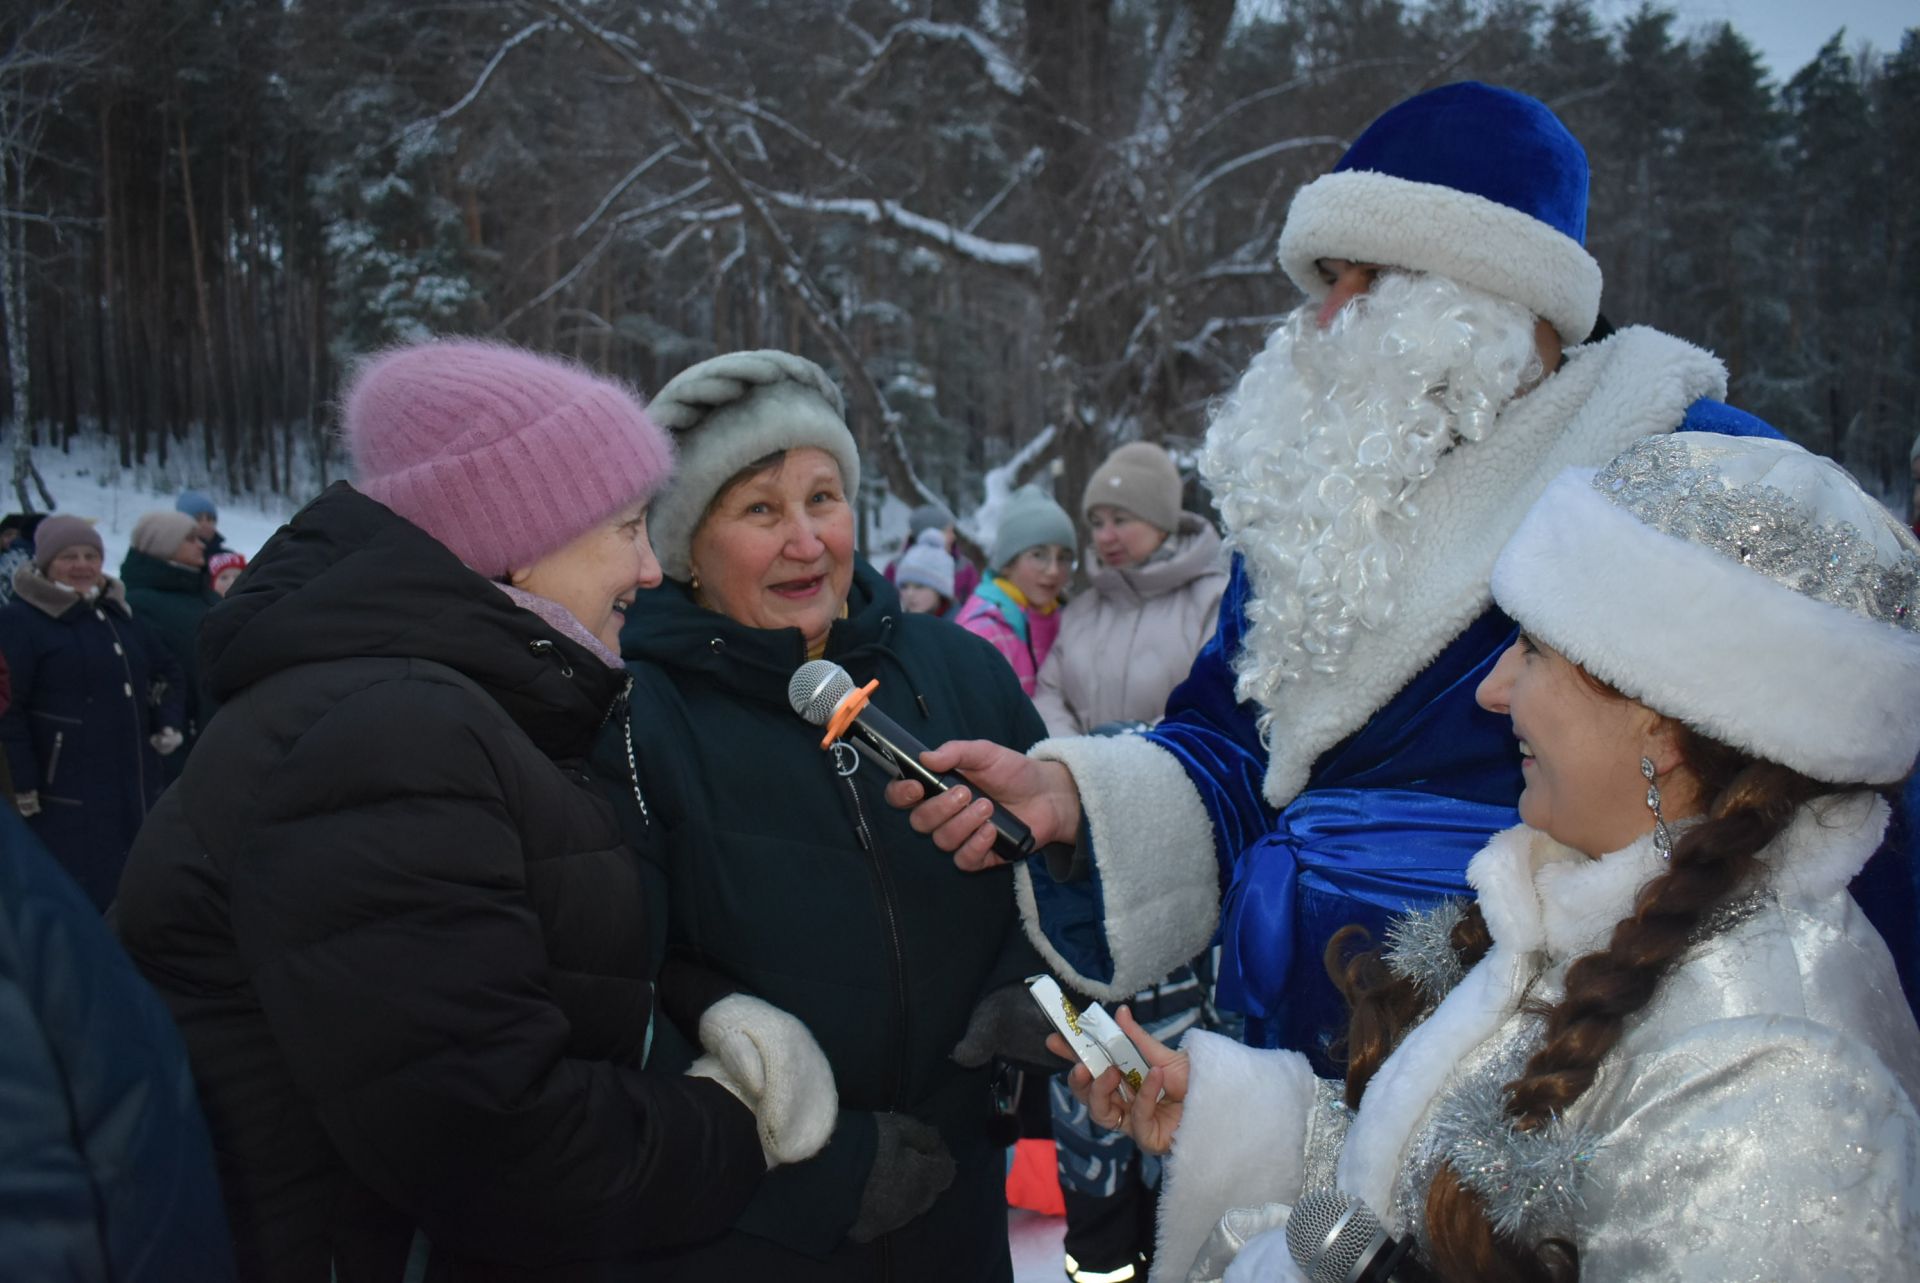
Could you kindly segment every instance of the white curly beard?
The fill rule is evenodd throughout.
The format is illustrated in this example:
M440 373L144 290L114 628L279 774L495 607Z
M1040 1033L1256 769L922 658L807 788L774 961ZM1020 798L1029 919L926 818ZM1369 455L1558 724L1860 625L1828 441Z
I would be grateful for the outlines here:
M1454 445L1484 441L1504 405L1542 376L1533 316L1520 306L1433 275L1383 273L1369 293L1349 304L1324 331L1315 326L1316 303L1303 304L1278 328L1215 415L1199 462L1228 530L1227 547L1243 556L1252 589L1245 642L1234 662L1239 698L1257 702L1264 739L1280 691L1308 673L1339 674L1359 629L1376 629L1392 618L1405 587L1403 569L1420 521L1415 494Z

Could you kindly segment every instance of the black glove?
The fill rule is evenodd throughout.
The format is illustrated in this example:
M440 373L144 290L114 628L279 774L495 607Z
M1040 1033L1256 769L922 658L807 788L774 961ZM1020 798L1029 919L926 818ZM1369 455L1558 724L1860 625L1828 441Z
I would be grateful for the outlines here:
M877 1138L875 1157L861 1197L860 1207L847 1236L854 1242L865 1243L903 1226L925 1213L954 1180L956 1166L937 1130L907 1115L889 1112L876 1114Z
M977 1068L996 1058L1019 1068L1043 1074L1066 1072L1074 1062L1061 1059L1046 1047L1046 1038L1054 1028L1023 982L1013 982L991 991L975 1005L963 1036L950 1053L950 1058L965 1068Z

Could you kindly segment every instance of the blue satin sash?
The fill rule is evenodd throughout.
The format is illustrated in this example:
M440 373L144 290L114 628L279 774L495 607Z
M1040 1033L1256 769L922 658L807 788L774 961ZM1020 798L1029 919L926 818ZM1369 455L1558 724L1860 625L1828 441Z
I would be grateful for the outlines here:
M1281 812L1274 830L1242 854L1222 907L1220 1002L1264 1023L1281 1023L1297 991L1317 989L1320 954L1334 931L1358 918L1363 906L1379 910L1379 918L1466 892L1464 867L1491 834L1518 822L1513 807L1390 788L1328 788L1309 791ZM1301 984L1288 984L1297 964Z

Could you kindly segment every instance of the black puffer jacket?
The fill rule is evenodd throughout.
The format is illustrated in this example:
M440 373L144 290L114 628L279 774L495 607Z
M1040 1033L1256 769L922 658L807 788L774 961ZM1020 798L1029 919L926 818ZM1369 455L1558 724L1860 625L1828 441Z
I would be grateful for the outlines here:
M963 1070L948 1057L979 997L1042 967L1018 927L1010 869L967 875L885 802L873 767L846 779L787 701L787 682L806 656L799 631L752 629L697 606L672 582L640 597L622 639L634 678L632 722L654 839L642 846L669 874L670 945L807 1023L833 1066L843 1111L833 1142L816 1159L772 1172L732 1235L661 1266L661 1279L714 1279L984 1281L1008 1277L1003 1152L987 1131L992 1112L989 1070ZM879 678L874 704L929 746L954 738L984 738L1025 750L1045 729L1005 663L990 645L943 620L902 612L893 585L860 561L846 618L833 626L825 653L861 683ZM892 1109L938 1127L960 1170L929 1214L864 1247L846 1240L873 1160L876 1113ZM610 776L625 769L619 737L608 734L596 759Z
M613 1259L713 1235L735 1219L764 1166L752 1115L714 1082L640 1072L651 1016L646 870L622 842L615 813L580 761L620 696L625 679L519 607L416 527L341 484L311 503L261 551L241 590L208 615L202 668L221 707L135 845L116 910L121 938L181 1024L217 1148L244 1278L311 1282L401 1279L417 1233L431 1244L429 1278L631 1278Z

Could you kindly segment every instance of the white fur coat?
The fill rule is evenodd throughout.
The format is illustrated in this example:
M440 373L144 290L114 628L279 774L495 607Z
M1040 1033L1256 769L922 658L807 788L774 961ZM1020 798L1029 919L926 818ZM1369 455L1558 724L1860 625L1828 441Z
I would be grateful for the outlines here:
M1889 811L1874 794L1824 799L1805 809L1765 854L1763 882L1722 930L1707 933L1665 978L1562 1122L1582 1132L1588 1157L1569 1173L1579 1197L1564 1221L1522 1231L1566 1233L1577 1244L1583 1281L1784 1277L1801 1263L1822 1262L1822 1278L1897 1279L1920 1257L1920 1038L1884 945L1847 894L1846 885L1879 845ZM1480 1069L1506 1070L1495 1053L1528 1050L1535 1023L1522 1001L1557 997L1570 961L1603 945L1642 887L1664 867L1648 839L1594 862L1523 826L1496 836L1468 870L1495 942L1491 951L1400 1044L1375 1076L1343 1136L1320 1123L1328 1106L1295 1053L1253 1051L1198 1032L1185 1041L1192 1059L1189 1097L1166 1172L1155 1279L1213 1279L1238 1254L1226 1277L1285 1277L1284 1218L1316 1166L1377 1212L1392 1234L1423 1233L1419 1208L1446 1126ZM1312 1153L1316 1131L1338 1146L1337 1158Z

